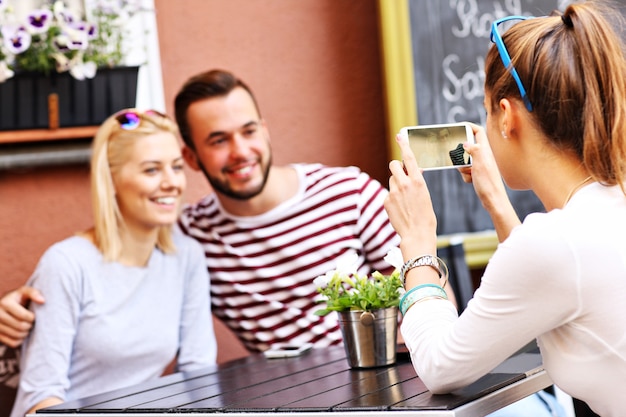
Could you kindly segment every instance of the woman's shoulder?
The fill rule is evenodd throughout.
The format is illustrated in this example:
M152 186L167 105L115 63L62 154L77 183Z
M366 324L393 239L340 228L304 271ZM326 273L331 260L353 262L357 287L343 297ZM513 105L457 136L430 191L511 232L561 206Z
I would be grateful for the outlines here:
M525 218L522 224L515 229L513 234L518 234L526 240L536 240L540 241L553 240L562 240L574 243L580 239L585 240L594 235L601 236L614 233L615 229L626 227L626 221L623 213L626 208L626 200L619 186L604 186L595 182L579 190L565 207L561 209L555 209L548 212L531 213Z
M563 271L569 271L570 276L574 273L573 269L576 264L576 259L584 241L584 236L577 236L576 224L564 210L553 210L547 213L532 213L525 218L522 224L514 228L509 237L498 245L497 256L510 268L527 271L534 268L540 269L534 273L528 275L541 280L546 276L564 276Z
M101 253L94 245L92 242L83 236L75 235L52 244L45 252L42 258L53 258L51 259L62 258L74 259L77 261L93 260L95 258L101 258Z
M554 245L556 241L563 240L565 237L562 232L567 229L566 220L560 210L554 210L547 213L532 213L527 216L520 225L516 227L512 230L510 235L505 241L505 243L521 245L530 250L535 249L541 252L543 245Z
M30 283L59 282L59 280L64 280L75 281L84 275L84 271L96 267L100 263L102 256L98 249L88 240L83 237L77 236L73 236L52 244L44 253L40 259L30 279Z
M190 254L195 257L195 256L199 256L204 257L204 252L201 244L196 239L191 237L187 235L177 226L172 229L172 236L174 244L176 248L176 254L184 256Z
M195 239L184 234L177 226L173 231L173 240L176 248L175 252L165 256L166 261L170 268L174 267L176 275L182 274L188 278L190 278L199 274L205 279L208 273L206 266L206 258L204 250L200 242Z

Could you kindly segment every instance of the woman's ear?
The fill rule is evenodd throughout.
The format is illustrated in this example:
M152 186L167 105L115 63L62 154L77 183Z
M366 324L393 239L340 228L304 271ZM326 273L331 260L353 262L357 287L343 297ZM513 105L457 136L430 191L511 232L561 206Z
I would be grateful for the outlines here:
M191 169L196 171L200 171L200 167L197 160L197 156L194 150L185 145L182 149L182 154L183 158L188 165Z
M515 104L508 99L504 98L499 101L499 107L500 111L499 118L499 125L503 138L507 139L514 136L516 130L517 124L516 125L517 117L517 108Z

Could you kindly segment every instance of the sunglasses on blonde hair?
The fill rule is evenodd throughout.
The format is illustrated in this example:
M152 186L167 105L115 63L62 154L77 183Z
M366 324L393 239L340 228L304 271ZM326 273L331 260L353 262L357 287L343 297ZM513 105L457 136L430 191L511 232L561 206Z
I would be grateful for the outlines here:
M123 111L116 115L115 119L119 124L122 129L127 130L133 130L137 128L141 123L142 116L146 115L151 116L157 116L165 118L168 118L168 116L156 110L151 110L142 111L133 110Z

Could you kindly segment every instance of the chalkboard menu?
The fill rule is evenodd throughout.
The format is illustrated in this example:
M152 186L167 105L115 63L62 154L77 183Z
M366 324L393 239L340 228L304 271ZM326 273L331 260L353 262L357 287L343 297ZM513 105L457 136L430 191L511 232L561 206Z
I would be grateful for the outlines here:
M484 59L490 45L490 25L496 19L510 15L545 16L555 9L563 10L570 1L548 0L409 0L415 86L419 125L470 121L484 126L486 117L483 105L484 93ZM438 220L438 234L473 232L493 228L491 220L476 196L472 185L463 183L457 170L425 172ZM509 191L509 195L518 214L522 220L529 213L545 210L532 191Z

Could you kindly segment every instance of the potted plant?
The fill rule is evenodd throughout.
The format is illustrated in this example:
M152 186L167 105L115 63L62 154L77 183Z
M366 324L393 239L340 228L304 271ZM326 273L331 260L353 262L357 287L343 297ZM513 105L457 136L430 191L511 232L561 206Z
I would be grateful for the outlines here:
M125 57L124 45L128 20L141 10L137 2L128 0L92 0L87 2L89 14L79 18L62 0L49 1L44 5L29 11L24 19L15 16L10 0L0 0L0 129L39 128L50 127L50 114L55 112L61 126L97 125L111 113L121 108L134 106L136 91L138 66L128 67L123 65Z
M384 259L396 269L389 276L376 271L369 276L362 276L357 273L357 254L353 252L341 256L337 261L337 268L313 280L317 290L322 296L321 302L326 306L315 313L323 316L335 311L339 316L339 324L342 332L347 359L351 367L364 368L389 365L395 363L398 316L398 306L403 290L399 272L403 262L399 248L393 248Z

